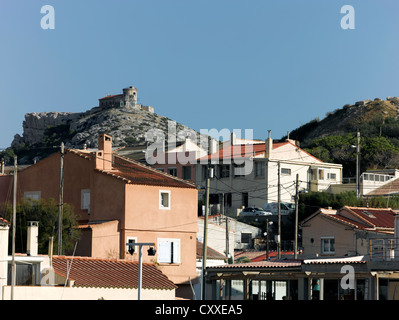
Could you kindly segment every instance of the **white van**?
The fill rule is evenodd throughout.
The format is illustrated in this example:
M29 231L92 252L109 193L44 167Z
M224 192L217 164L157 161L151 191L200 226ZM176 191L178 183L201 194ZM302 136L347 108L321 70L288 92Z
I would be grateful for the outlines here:
M287 215L295 211L295 204L293 203L281 202L280 205L280 209L281 215ZM278 213L278 203L276 202L272 202L274 203L270 203L264 204L263 208L265 211L272 212L273 215L277 215Z

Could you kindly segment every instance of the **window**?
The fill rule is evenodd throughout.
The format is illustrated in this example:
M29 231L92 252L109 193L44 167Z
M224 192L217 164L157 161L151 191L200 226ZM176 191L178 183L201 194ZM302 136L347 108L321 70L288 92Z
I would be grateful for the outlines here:
M324 170L323 169L319 169L318 172L318 180L324 180Z
M335 241L334 237L322 237L321 240L321 253L324 254L334 254L335 252Z
M88 213L90 213L90 189L82 189L81 192L81 209L84 210L88 210Z
M249 243L251 243L252 235L251 233L241 233L241 243L251 244Z
M168 168L168 174L175 176L177 176L177 168Z
M334 173L327 173L327 179L330 180L334 180L335 182L336 178L336 174Z
M170 191L166 191L160 190L159 195L159 208L162 209L170 209Z
M262 162L260 162L256 161L255 164L255 177L264 177L265 173L265 164Z
M41 199L41 191L33 191L29 192L24 192L24 199L27 200L32 200L37 201Z
M157 262L160 263L167 263L171 264L176 263L180 263L180 239L164 239L161 238L157 239L158 248L157 253Z
M162 172L164 172L164 168L155 168L158 170Z
M234 164L234 177L240 177L246 174L244 174L245 163L241 164Z
M188 180L192 179L191 178L191 168L193 167L189 166L184 166L183 169L183 179Z
M291 175L291 169L287 168L281 168L281 174L286 175Z
M220 171L221 169L220 176L221 178L225 178L230 177L230 165L227 165L225 164L220 166Z

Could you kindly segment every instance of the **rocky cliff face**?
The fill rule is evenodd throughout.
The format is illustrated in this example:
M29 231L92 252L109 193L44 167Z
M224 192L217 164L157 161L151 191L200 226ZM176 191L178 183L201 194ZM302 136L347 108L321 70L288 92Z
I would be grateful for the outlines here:
M200 136L197 132L166 117L150 112L143 110L130 110L126 108L113 108L105 109L96 107L83 113L54 112L30 113L25 115L25 119L23 123L23 135L16 135L12 143L12 148L18 148L21 144L30 145L34 145L40 142L44 138L46 130L51 127L55 127L61 125L69 125L71 139L64 141L66 147L77 148L90 147L97 147L97 137L100 132L105 132L111 135L115 146L128 146L146 143L146 134L153 132L163 133L167 139L168 133L179 133L187 135L195 135ZM179 140L179 134L176 139Z

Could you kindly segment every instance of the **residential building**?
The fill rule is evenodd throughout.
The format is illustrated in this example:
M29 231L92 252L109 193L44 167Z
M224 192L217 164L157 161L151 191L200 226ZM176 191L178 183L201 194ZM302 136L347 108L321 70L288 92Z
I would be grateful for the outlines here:
M214 266L207 268L207 299L224 300L399 300L397 293L398 288L399 266L398 261L383 262L379 261L369 261L361 256L331 259L288 260L241 263L228 265ZM350 285L342 285L343 277L348 275L347 269L354 273Z
M192 139L187 138L182 142L177 142L172 148L168 149L163 153L162 152L158 153L153 157L147 159L153 167L161 171L185 180L195 183L196 173L195 171L196 167L197 159L208 154L207 150L198 145Z
M28 254L17 253L14 255L16 272L15 286L11 287L12 256L8 255L8 227L9 223L0 218L0 264L0 300L11 300L11 292L14 300L96 300L100 299L113 300L138 300L138 281L139 267L137 262L117 259L102 259L87 257L69 256L38 255L38 222L32 222L28 223L27 242ZM142 271L141 299L162 300L174 300L177 286L170 280L153 264L143 263Z
M156 256L148 256L144 249L143 263L156 263L164 274L178 286L177 296L191 297L189 279L196 279L197 196L197 190L194 184L167 174L125 157L119 155L112 151L112 138L105 134L99 136L98 150L79 150L66 148L63 157L63 201L73 206L75 213L78 217L81 231L81 238L76 249L76 255L100 258L114 258L138 261L138 249L130 256L127 242L156 243ZM44 199L53 198L58 200L60 188L60 153L56 153L19 172L18 177L18 198ZM1 178L6 178L10 184L13 180L6 176Z
M345 206L339 210L325 209L320 209L300 223L302 231L302 245L303 249L302 258L328 257L337 257L362 255L367 257L371 255L375 258L383 254L382 248L391 248L393 255L394 245L395 217L398 216L396 212L390 209L372 208L363 208Z
M382 169L380 170L368 170L362 173L359 177L359 187L357 187L356 177L343 178L342 183L338 184L331 185L329 192L336 194L346 191L357 191L357 188L359 188L359 195L365 197L394 194L397 190L395 192L395 188L391 188L395 185L391 183L399 178L399 169Z
M197 241L197 270L198 278L201 280L193 286L194 293L195 291L195 296L197 300L201 299L202 295L201 296L202 290L202 276L203 264L204 250L203 252L204 247L202 242ZM224 265L228 263L228 259L227 256L215 250L209 246L207 246L207 250L206 265L207 267Z
M215 217L211 215L208 219L207 232L207 242L210 247L215 250L221 253L227 254L227 256L234 257L236 233L234 229L229 227L226 230L226 222L225 218L220 216ZM198 225L197 240L203 243L204 239L204 217L198 217L197 221Z
M250 206L262 208L265 204L277 202L279 192L281 202L293 203L296 190L296 176L299 175L299 191L326 191L334 184L341 183L342 179L342 165L323 162L300 148L297 142L292 140L273 142L269 132L269 136L264 142L256 141L247 141L243 144L238 144L240 140L235 139L233 134L230 142L216 152L199 159L196 172L197 176L196 183L205 189L208 164L214 168L214 177L210 183L210 200L211 204L219 203L224 205L225 212L234 215L242 208Z

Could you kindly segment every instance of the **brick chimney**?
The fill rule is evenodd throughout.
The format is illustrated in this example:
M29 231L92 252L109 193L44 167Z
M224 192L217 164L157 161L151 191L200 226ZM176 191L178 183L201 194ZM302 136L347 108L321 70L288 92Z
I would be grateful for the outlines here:
M268 137L265 141L265 158L269 158L271 157L271 153L273 149L273 140L271 138L271 130L268 130Z
M100 134L98 138L98 151L94 153L96 154L95 163L95 168L101 170L112 170L112 137L105 134Z
M30 221L28 222L27 233L27 255L30 256L37 256L38 254L38 224L40 224L36 221Z

